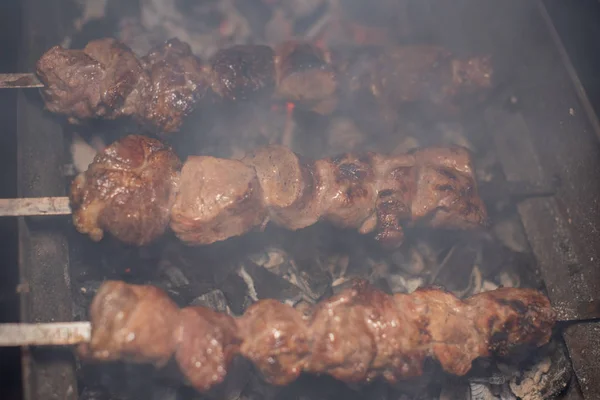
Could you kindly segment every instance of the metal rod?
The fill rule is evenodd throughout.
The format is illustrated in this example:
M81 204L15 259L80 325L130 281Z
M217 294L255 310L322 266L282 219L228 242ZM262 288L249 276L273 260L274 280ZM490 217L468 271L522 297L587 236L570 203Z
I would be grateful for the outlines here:
M56 215L68 215L72 212L70 208L68 197L44 197L40 198L30 198L8 199L0 199L0 217L17 216L33 216Z
M89 342L91 337L91 326L90 322L85 321L83 322L43 323L36 324L34 323L10 323L0 324L0 347L37 346L56 346L73 345L81 343Z
M6 74L0 74L0 88L41 88L45 86L38 78L34 73L10 73Z

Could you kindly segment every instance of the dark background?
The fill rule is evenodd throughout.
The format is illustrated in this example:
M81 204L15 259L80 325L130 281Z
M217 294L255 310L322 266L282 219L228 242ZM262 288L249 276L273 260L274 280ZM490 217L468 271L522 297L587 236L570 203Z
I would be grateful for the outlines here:
M545 2L589 97L598 114L600 108L600 0L546 0ZM0 322L15 322L19 320L18 299L16 289L18 282L18 259L16 229L16 218L0 219ZM0 90L0 198L9 198L16 197L16 90ZM0 0L0 73L17 72L18 48L21 26L20 0ZM19 349L0 349L0 398L5 399L20 399L20 380Z

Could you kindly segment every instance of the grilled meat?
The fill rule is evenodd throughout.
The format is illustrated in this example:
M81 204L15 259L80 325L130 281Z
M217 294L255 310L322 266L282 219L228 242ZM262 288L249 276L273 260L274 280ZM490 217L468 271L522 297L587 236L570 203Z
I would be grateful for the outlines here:
M141 61L150 78L151 86L146 99L141 99L140 109L144 110L143 115L138 115L138 121L160 132L170 132L177 131L183 122L184 117L192 113L198 102L205 94L208 89L208 82L200 62L191 52L189 45L176 39L171 39L163 45L151 50Z
M129 136L108 147L73 184L71 193L75 225L80 232L89 234L93 240L100 240L104 228L127 243L145 244L162 233L170 216L170 227L180 239L191 245L207 245L263 227L269 220L282 227L295 231L325 219L340 227L357 229L362 233L378 232L376 238L389 248L402 244L403 227L425 222L427 226L460 229L478 228L486 223L486 210L477 193L475 177L467 150L460 148L423 149L409 154L389 157L373 153L350 155L318 160L304 159L283 146L268 146L250 153L240 161L203 156L191 156L175 178L179 162L172 152L157 141L140 136Z
M491 89L493 71L490 57L484 56L458 58L446 49L434 46L397 46L388 48L383 51L378 48L366 48L363 52L350 49L333 52L333 62L337 66L341 79L346 83L343 87L344 93L342 97L348 100L347 107L362 107L374 105L385 114L395 115L398 105L407 104L416 104L428 106L423 108L433 114L443 114L449 117L455 115L466 106L479 103L477 96L484 94L486 89Z
M247 233L251 228L261 225L265 222L265 209L262 203L262 197L261 188L253 168L237 160L220 159L208 156L189 157L182 170L179 183L179 191L171 211L171 227L181 240L190 244L208 244Z
M41 92L47 107L51 112L66 115L73 122L87 118L103 118L112 119L125 116L139 115L143 114L144 104L146 100L150 82L149 76L131 50L121 43L113 39L101 39L90 42L83 50L69 50L56 46L47 51L37 63L37 74L46 86Z
M184 117L192 112L203 99L243 100L273 96L323 114L333 111L338 103L349 104L361 103L370 98L387 112L396 112L396 108L405 103L423 103L434 107L434 111L455 109L457 102L465 98L470 100L490 87L492 70L487 57L459 59L443 48L412 46L378 49L372 54L349 57L342 52L329 52L306 42L286 42L274 49L261 45L236 46L220 51L204 66L191 54L189 46L175 39L153 50L139 61L128 47L112 39L101 39L89 43L84 50L67 50L57 46L49 50L37 63L37 74L46 86L42 91L48 110L68 116L73 121L89 118L114 118L131 115L141 123L160 132L176 132L181 125Z
M74 224L78 231L88 235L95 241L102 239L105 230L123 242L136 245L145 245L164 233L169 221L170 210L174 200L173 184L181 163L173 151L158 140L136 135L130 135L112 144L98 154L85 172L78 175L71 185L70 197Z
M476 358L507 354L511 349L525 345L540 346L549 341L555 316L547 298L539 292L531 289L504 288L476 295L463 301L445 291L434 289L422 289L410 294L387 295L359 280L354 286L318 304L306 315L289 306L273 300L261 300L253 305L238 319L200 307L177 309L165 293L151 286L136 286L110 280L102 285L91 305L92 341L80 348L80 353L86 357L102 361L123 359L163 365L170 354L174 356L182 372L197 390L205 391L223 381L232 357L238 354L250 360L270 383L282 386L293 381L303 372L328 375L346 382L364 382L380 377L391 383L422 375L425 359L435 359L447 373L465 375Z
M228 100L246 100L271 94L275 86L274 53L270 47L262 45L239 45L218 51L211 61L211 82L213 91L220 98Z

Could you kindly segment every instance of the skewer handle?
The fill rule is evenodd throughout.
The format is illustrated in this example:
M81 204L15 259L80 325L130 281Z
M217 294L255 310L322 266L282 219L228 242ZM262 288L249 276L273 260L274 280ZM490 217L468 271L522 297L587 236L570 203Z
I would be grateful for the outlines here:
M41 88L45 86L38 78L35 74L31 73L11 73L7 74L0 74L0 89L7 88Z
M67 215L71 214L71 211L68 197L43 197L41 198L30 198L8 199L0 199L0 217L29 216L58 215Z
M16 323L10 323L0 324L0 347L37 346L57 346L72 345L91 341L91 323L87 322L38 323L40 324Z

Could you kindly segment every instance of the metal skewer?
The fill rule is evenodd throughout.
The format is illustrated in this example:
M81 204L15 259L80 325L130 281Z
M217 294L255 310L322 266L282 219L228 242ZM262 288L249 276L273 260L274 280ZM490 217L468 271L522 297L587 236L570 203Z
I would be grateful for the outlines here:
M0 324L0 347L37 346L57 346L72 345L82 343L89 342L91 337L91 326L90 322L85 321L83 322L41 323L37 324L19 323L12 323Z
M42 197L39 198L0 199L0 217L31 216L64 215L68 215L72 213L69 203L69 197Z
M0 74L0 89L5 88L41 88L45 86L38 78L35 73L10 73L8 74Z

